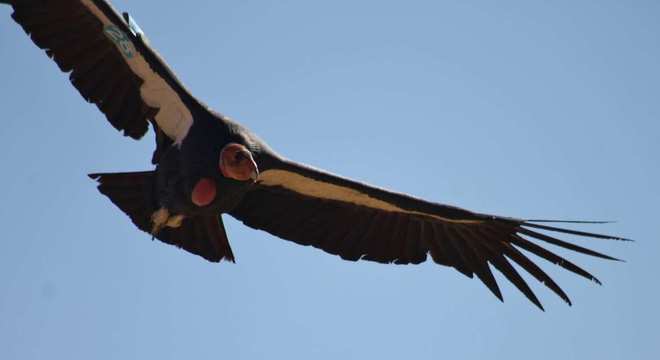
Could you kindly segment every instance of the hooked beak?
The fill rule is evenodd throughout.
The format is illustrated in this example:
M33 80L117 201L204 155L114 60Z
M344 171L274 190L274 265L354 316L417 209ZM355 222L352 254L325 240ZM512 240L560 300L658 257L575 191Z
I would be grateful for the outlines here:
M254 168L250 174L250 179L253 181L251 182L256 182L258 178L259 174L259 172L256 163L254 163Z

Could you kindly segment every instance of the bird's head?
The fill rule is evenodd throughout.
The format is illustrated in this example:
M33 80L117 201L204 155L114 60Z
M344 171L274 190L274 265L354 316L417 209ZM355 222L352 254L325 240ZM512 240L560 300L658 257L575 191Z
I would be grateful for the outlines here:
M251 153L246 146L236 143L230 143L221 148L219 159L219 169L223 177L230 180L230 183L224 185L232 187L241 186L236 183L232 184L231 181L238 181L244 184L247 182L253 183L257 180L259 173L258 167ZM191 199L196 206L203 207L211 205L216 199L218 189L216 185L217 180L207 177L202 177L194 186L192 190ZM227 193L228 189L223 187L223 191Z
M251 153L246 146L236 143L229 143L223 147L220 153L219 168L224 177L240 181L256 181L259 174L259 169Z

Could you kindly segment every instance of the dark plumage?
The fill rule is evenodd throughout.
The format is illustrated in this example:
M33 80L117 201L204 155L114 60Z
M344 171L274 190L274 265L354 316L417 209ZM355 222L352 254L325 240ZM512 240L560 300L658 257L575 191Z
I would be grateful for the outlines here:
M383 263L418 264L430 258L436 263L454 268L468 277L476 276L501 300L502 295L490 268L496 268L539 308L543 306L512 264L518 265L570 304L569 297L546 273L526 256L531 253L589 280L599 282L592 274L540 245L546 243L576 252L611 260L615 258L560 240L553 234L567 234L591 238L625 240L617 237L564 229L548 224L553 221L526 220L482 214L409 196L353 181L284 159L246 128L213 111L193 96L179 81L127 14L119 15L108 2L101 0L0 0L14 7L13 18L69 77L84 99L95 104L113 126L131 138L140 139L151 125L156 133L156 147L152 159L156 169L144 172L89 175L99 183L98 189L128 215L137 227L166 243L175 245L210 261L234 260L220 214L227 213L249 226L303 245L310 245L347 260L369 260Z

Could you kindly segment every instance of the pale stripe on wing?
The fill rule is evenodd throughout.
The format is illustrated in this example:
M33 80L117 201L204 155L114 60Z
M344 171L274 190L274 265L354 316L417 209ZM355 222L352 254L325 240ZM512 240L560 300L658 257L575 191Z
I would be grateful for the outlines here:
M192 114L179 95L158 73L153 70L141 54L135 48L130 40L97 6L92 0L81 0L82 4L86 7L103 23L104 33L115 45L132 71L144 81L140 89L140 95L146 105L160 110L155 116L155 121L168 137L178 144L185 138L193 122ZM121 42L116 40L107 29L114 27L111 31L120 31L124 37Z
M452 219L440 216L436 214L405 209L395 204L369 195L354 188L335 184L310 178L290 171L278 169L273 169L262 172L259 176L258 183L265 186L280 186L284 188L306 196L349 203L370 208L391 212L395 212L404 213L434 218L445 222L471 224L482 223L482 220L464 219Z

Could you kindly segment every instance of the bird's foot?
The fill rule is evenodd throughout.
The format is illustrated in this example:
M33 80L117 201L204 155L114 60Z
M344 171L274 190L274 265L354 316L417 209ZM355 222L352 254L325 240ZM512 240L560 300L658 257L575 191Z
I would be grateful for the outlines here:
M152 228L151 232L152 236L154 236L161 231L163 227L168 227L175 228L180 227L183 221L184 217L183 215L176 215L172 216L167 208L162 207L151 215L152 224Z

